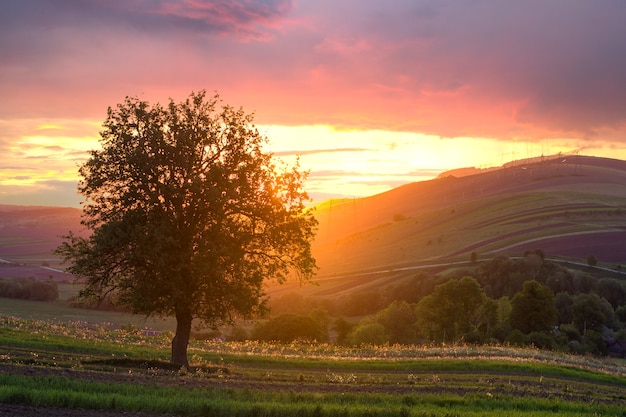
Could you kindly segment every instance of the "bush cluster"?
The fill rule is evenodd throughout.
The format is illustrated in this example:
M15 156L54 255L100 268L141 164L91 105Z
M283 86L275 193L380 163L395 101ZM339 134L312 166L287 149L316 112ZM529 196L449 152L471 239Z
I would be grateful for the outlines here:
M58 287L56 282L49 280L44 281L36 279L32 277L14 277L16 278L0 279L0 297L38 301L57 301L59 294Z
M337 344L357 346L361 345L455 343L487 344L498 343L567 351L579 354L589 353L601 355L607 354L607 340L626 340L626 286L620 281L573 272L546 259L542 251L527 252L523 258L500 257L444 276L419 274L415 279L393 287L352 294L337 299L333 302L310 299L293 294L273 301L277 317L257 325L250 335L252 339L288 342L299 339L323 341L327 339ZM325 320L317 320L306 311L326 311Z

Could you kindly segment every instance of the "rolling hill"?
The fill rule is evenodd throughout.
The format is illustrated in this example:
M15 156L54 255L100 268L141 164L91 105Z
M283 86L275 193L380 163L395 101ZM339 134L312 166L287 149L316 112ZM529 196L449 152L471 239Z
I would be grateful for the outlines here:
M626 186L626 161L576 155L563 157L557 156L512 162L496 170L457 170L432 180L405 185L384 193L366 198L349 200L331 200L317 207L316 215L320 223L314 250L322 275L354 273L358 271L389 269L457 260L467 260L473 251L480 256L494 256L498 254L522 254L527 250L541 249L548 255L585 260L592 254L602 263L617 264L626 262Z
M81 229L80 220L81 210L73 208L0 205L0 278L23 276L32 276L38 278L52 278L60 280L72 279L69 275L63 272L59 260L52 252L61 242L60 236L67 234L71 230L77 232Z
M626 161L584 156L556 156L511 162L499 168L486 170L462 169L451 171L433 180L408 184L378 195L358 199L330 200L316 207L319 228L313 251L320 267L319 281L345 275L369 273L372 277L366 285L377 285L376 281L392 279L385 271L458 261L467 261L473 251L481 258L504 254L521 254L527 250L541 249L548 255L585 261L589 255L594 255L600 263L614 267L626 261ZM71 230L80 231L80 210L71 208L0 206L0 259L8 262L0 262L0 277L16 274L63 278L65 274L59 274L60 265L51 252L61 241L60 236ZM341 280L334 280L332 286L320 285L318 291L327 293L341 287Z

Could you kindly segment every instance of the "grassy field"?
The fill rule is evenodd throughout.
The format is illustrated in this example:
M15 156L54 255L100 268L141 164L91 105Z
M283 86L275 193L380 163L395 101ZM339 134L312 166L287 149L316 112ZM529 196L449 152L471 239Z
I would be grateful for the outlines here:
M579 416L585 415L626 416L626 363L621 360L571 356L558 353L498 346L483 347L461 346L438 347L400 346L344 348L328 345L280 345L257 343L232 343L193 341L189 349L193 370L173 370L167 362L171 332L147 338L136 332L93 327L80 322L69 325L47 320L26 320L0 315L0 407L27 406L46 415L65 409L97 410L124 413L142 412L159 415L206 416Z
M172 332L175 328L175 320L171 318L163 319L155 317L149 318L142 316L125 313L72 308L61 301L57 303L33 301L5 298L0 298L0 315L13 316L24 319L53 321L67 324L79 322L92 327L103 327L111 329L133 326L139 329L147 329L161 331L167 330Z

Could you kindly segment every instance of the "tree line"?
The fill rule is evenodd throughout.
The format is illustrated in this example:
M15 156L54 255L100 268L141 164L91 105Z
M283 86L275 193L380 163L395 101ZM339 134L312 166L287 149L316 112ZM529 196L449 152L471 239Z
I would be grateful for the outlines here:
M295 296L291 304L301 307L291 312L282 304L281 313L255 327L247 337L255 339L287 342L298 339L314 340L347 345L384 344L506 343L519 346L532 345L541 348L563 350L578 353L606 354L608 339L626 340L626 286L618 280L607 278L595 278L589 275L571 271L564 267L545 259L542 251L533 251L518 259L503 256L459 270L445 277L421 274L411 281L384 291L361 293L376 305L385 300L388 304L355 320L350 314L359 310L358 306L350 306L346 299L338 303L309 301L312 312L307 314L302 311L307 302ZM359 299L359 293L355 293L350 298Z

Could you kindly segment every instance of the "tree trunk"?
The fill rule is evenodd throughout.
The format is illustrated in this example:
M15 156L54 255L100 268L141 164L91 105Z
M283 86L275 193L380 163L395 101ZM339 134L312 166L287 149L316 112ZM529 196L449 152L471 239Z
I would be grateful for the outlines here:
M176 334L172 341L171 363L182 367L189 368L189 365L187 357L187 350L190 337L191 327L193 317L190 312L185 309L176 309Z

